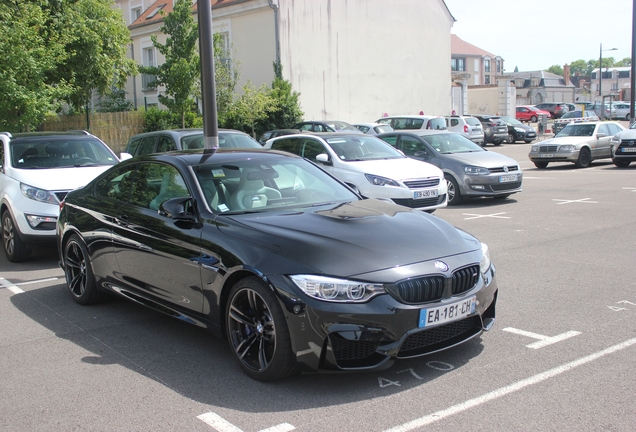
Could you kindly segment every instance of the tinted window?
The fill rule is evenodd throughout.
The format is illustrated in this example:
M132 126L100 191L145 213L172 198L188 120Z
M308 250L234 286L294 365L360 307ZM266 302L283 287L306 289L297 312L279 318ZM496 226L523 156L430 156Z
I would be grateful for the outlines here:
M136 156L149 154L155 152L155 145L157 138L156 136L149 136L142 139L139 145L138 151L132 155Z
M272 143L271 149L278 150L287 152L292 153L297 155L301 155L302 148L301 147L301 140L298 138L282 138L284 139L279 139Z
M107 197L122 202L128 202L129 196L134 178L134 172L137 166L138 165L128 165L128 166L112 171L104 177L96 184L95 193L98 196Z
M328 153L323 144L317 140L311 139L303 139L302 147L302 151L301 155L306 158L316 163L316 156L319 154L328 154Z
M105 145L100 141L91 137L81 137L45 136L39 140L18 138L11 141L10 154L13 165L17 168L60 168L80 166L113 165L118 162Z
M176 144L173 140L172 137L164 135L160 135L157 147L157 152L166 152L170 151L177 150L177 148Z
M405 155L410 156L415 156L417 152L418 157L424 156L420 153L427 150L425 144L416 138L406 136L402 136L400 140L400 146Z
M433 118L428 121L427 128L428 129L442 130L446 129L446 125L444 119L440 118Z

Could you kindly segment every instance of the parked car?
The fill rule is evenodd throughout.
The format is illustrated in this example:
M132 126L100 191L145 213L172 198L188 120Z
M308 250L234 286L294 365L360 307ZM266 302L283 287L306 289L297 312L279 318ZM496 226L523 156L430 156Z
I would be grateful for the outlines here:
M501 116L500 118L505 122L508 128L508 137L506 140L507 143L514 143L518 141L523 141L526 143L531 143L537 136L536 130L532 127L524 124L515 118L510 116Z
M555 120L553 126L553 131L555 135L561 130L568 124L573 122L577 122L598 121L599 119L593 111L584 111L574 110L576 111L571 111L565 114L559 119Z
M275 129L277 130L272 130L264 132L259 138L258 140L263 146L267 140L278 136L282 136L299 133L303 132L299 129Z
M177 150L185 150L200 149L204 147L203 136L203 129L173 129L169 130L164 130L148 132L135 135L130 138L125 150L121 155L123 159L147 154L167 152ZM218 147L225 148L260 148L263 146L248 135L240 131L228 129L218 129Z
M516 106L516 119L520 121L531 122L537 122L542 114L547 118L553 118L550 112L540 109L534 106L529 105L527 106Z
M513 159L495 152L487 151L480 146L460 135L449 131L398 131L390 133L382 134L377 136L402 151L406 155L415 159L433 164L442 170L447 181L448 199L448 205L460 204L465 198L490 197L501 199L506 198L511 194L521 192L523 175L518 163Z
M612 146L610 140L612 136L625 129L620 123L614 122L598 122L569 123L552 139L545 140L532 146L528 158L534 163L536 167L542 169L547 167L549 163L558 162L569 162L574 163L576 167L582 168L590 166L591 162L598 159L609 158L613 156Z
M12 135L6 132L0 134L2 164L0 178L0 186L2 237L3 250L8 260L15 263L27 260L34 244L55 241L55 228L59 212L59 205L69 191L84 185L111 166L119 162L117 157L106 144L95 136L83 131L67 132L24 133Z
M264 147L289 152L307 158L366 197L386 199L407 207L432 212L436 209L446 206L446 185L442 172L435 166L408 158L383 141L371 135L360 135L341 133L329 133L325 134L306 134L281 137L268 140Z
M484 132L484 146L489 143L492 143L496 146L498 146L508 139L508 126L499 116L485 115L472 115L481 122Z
M390 125L394 130L423 129L446 130L446 123L444 117L440 116L426 115L404 115L400 116L390 116L375 120L377 123Z
M625 102L619 102L612 104L614 114L612 118L625 120L628 121L630 120L630 107L629 103Z
M636 122L631 124L630 128L619 132L610 139L610 144L612 148L612 162L618 167L624 168L628 167L630 163L636 161Z
M551 116L555 119L560 118L564 114L570 110L567 105L563 103L557 103L551 102L549 103L542 103L534 105L541 110L550 112Z
M306 121L295 124L292 128L294 129L298 129L304 132L348 132L361 133L358 128L353 125L343 121L326 120L324 121Z
M611 108L609 103L604 104L602 107L600 102L597 102L590 105L586 108L586 111L593 112L601 119L610 118L616 118L616 109L613 105Z
M377 123L358 123L353 125L364 133L372 135L376 135L380 133L389 132L394 130L390 125Z
M564 105L568 108L568 112L574 111L578 109L577 108L575 104L571 103L563 103L563 105Z
M459 133L461 135L482 146L484 142L484 131L481 122L476 118L472 116L456 115L445 117L447 129L453 132Z
M124 161L84 187L70 192L63 202L57 229L59 256L71 299L82 305L97 303L110 293L205 329L228 340L231 354L245 374L257 380L272 381L297 372L322 370L353 371L385 368L394 359L416 357L454 347L493 327L498 290L495 267L491 263L487 246L473 236L436 217L382 200L364 199L314 164L288 153L260 150L221 150L204 156L204 150L155 155Z

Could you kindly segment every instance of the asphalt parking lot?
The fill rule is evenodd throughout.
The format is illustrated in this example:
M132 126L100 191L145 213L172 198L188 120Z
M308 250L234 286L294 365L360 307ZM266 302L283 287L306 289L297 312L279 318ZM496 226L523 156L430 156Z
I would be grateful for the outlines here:
M527 159L530 143L486 147L516 159L524 171L523 191L505 200L482 199L435 211L434 215L474 234L490 246L500 288L495 327L481 337L439 354L397 362L386 370L359 374L299 375L274 383L260 383L247 378L234 362L225 341L219 340L199 329L120 299L89 307L78 306L68 295L54 248L43 248L28 264L11 264L0 254L0 366L4 375L0 383L0 429L10 431L37 430L154 431L175 430L233 432L327 431L594 430L633 431L636 419L633 395L636 382L636 283L633 268L636 232L633 228L636 203L636 164L621 170L608 161L594 162L589 169L575 169L573 164L552 164L540 171Z

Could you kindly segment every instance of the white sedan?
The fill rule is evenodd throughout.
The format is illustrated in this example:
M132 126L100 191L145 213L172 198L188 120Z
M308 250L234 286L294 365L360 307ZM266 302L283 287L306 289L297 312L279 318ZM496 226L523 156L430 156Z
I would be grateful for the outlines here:
M369 198L388 199L398 204L432 213L435 209L447 206L447 185L442 171L434 165L409 158L385 142L373 136L345 133L323 133L321 134L299 134L279 137L268 140L263 147L293 153L314 162L364 196Z

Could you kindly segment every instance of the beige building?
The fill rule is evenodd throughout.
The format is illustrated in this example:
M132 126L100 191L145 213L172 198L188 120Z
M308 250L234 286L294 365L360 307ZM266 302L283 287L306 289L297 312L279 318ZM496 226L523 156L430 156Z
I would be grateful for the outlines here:
M283 67L283 75L301 95L300 100L305 119L336 119L355 122L376 120L384 114L449 114L451 110L451 72L447 66L451 53L451 29L454 19L443 0L402 0L389 6L385 0L346 1L312 0L212 0L213 30L222 34L240 65L240 87L249 80L257 87L264 83L269 85L274 78L273 63L278 57ZM115 0L116 6L121 9L131 32L131 56L140 65L160 65L164 60L152 44L150 36L155 33L162 44L166 38L159 33L164 14L172 10L172 0ZM140 108L158 104L158 96L162 89L147 88L148 77L138 76L130 79L127 87L128 97Z

